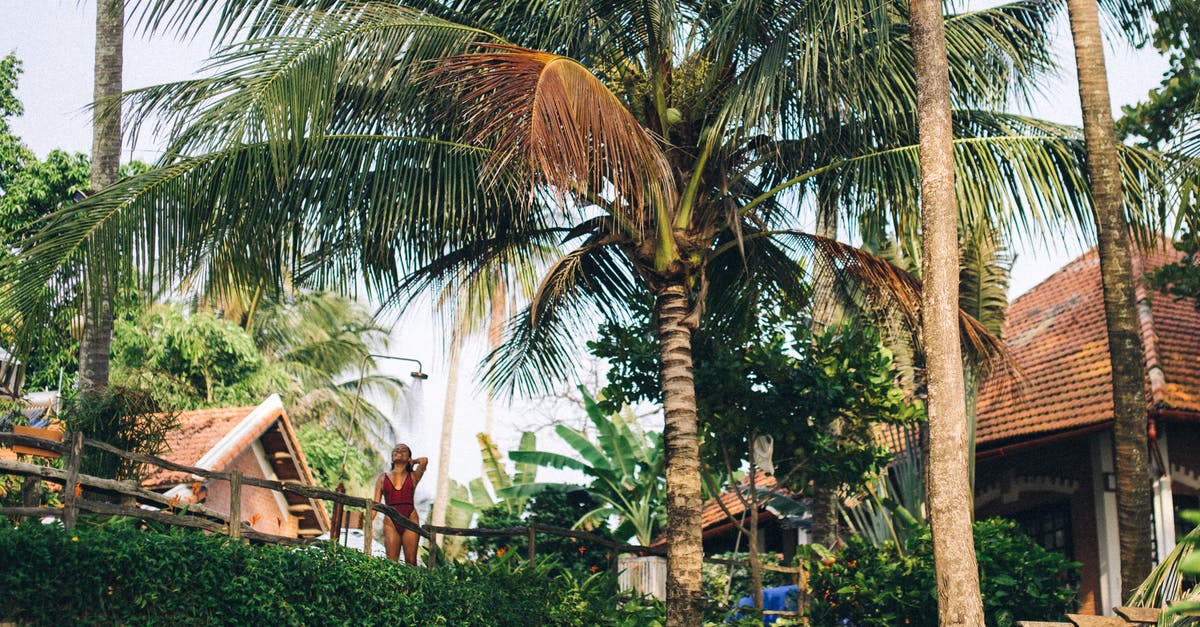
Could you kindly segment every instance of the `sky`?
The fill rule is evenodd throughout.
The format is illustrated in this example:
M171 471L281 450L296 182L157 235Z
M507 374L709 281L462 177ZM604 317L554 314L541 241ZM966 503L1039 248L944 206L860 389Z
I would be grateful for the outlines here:
M12 130L41 157L54 148L90 153L91 119L86 107L92 99L92 69L95 0L0 0L0 56L14 51L25 65L17 94L25 106L25 114L12 122ZM427 305L417 304L396 324L388 354L420 360L430 379L418 384L408 424L400 425L401 438L411 443L416 456L429 456L435 467L446 386L445 337ZM208 37L185 42L164 34L150 38L126 29L124 87L130 89L187 78L203 67L209 55ZM480 475L481 462L474 434L483 429L483 393L473 385L471 375L485 352L481 340L469 341L462 358L462 380L459 384L451 476L462 483ZM1137 102L1159 83L1168 63L1152 50L1136 50L1110 37L1107 54L1114 113L1119 116L1119 106ZM1079 125L1080 118L1073 59L1065 20L1059 20L1057 37L1060 74L1044 82L1041 95L1026 112L1056 122ZM1016 259L1009 297L1026 292L1082 251L1072 235L1064 235L1059 241L1015 246ZM503 452L515 447L521 428L576 414L570 403L524 403L498 412L496 438ZM137 146L126 145L123 160L153 161L158 154L153 139L143 137ZM404 377L413 369L412 364L390 362L384 369ZM433 480L421 484L418 497L431 498ZM553 438L543 429L538 441L546 443Z

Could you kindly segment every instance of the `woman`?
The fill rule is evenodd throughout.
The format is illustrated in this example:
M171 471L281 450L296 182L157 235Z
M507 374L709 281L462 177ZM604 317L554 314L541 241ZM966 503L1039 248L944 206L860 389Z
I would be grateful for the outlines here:
M424 457L413 460L410 447L405 444L397 444L392 451L392 464L390 472L380 473L376 483L374 500L393 507L415 524L419 524L419 518L414 506L414 492L428 465L428 459ZM416 532L402 528L390 519L384 519L384 539L388 558L398 562L401 547L403 547L405 562L415 566L419 537Z

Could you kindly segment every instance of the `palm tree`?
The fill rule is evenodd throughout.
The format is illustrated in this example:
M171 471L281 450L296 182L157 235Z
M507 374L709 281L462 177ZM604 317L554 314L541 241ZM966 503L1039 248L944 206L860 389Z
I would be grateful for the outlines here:
M132 92L133 119L157 117L175 130L160 167L57 214L11 265L19 280L0 289L4 313L19 329L55 268L81 264L87 286L115 272L170 285L201 272L276 292L286 284L348 288L361 277L368 290L396 303L488 266L493 260L533 254L548 242L571 242L576 248L551 265L534 300L511 322L509 339L490 359L489 383L508 389L537 390L570 373L575 336L600 316L621 316L631 295L647 291L654 299L661 360L667 458L668 623L695 624L700 612L700 478L690 344L714 266L730 270L746 290L771 290L784 299L804 296L800 255L857 280L873 304L899 311L915 328L917 288L909 276L858 250L794 230L806 190L820 177L840 181L843 201L902 212L913 206L917 147L891 143L911 122L912 69L897 60L911 46L904 4L883 0L861 4L812 2L765 6L760 2L565 3L515 0L349 4L329 11L264 11L265 1L248 0L223 6L249 20L256 37L219 55L211 76ZM965 138L955 143L960 165L974 174L961 180L959 192L972 212L1012 217L1020 212L1074 222L1079 183L1073 145L1054 127L1014 116L962 113ZM958 15L948 23L958 83L980 86L1007 83L1025 68L1020 53L1038 47L1030 35L1039 2ZM814 148L825 141L812 119L829 115L864 133L852 150L825 161ZM987 344L976 325L968 322L964 339ZM161 0L160 6L202 5Z
M377 373L378 364L372 356L387 345L388 329L379 326L368 311L352 300L329 292L316 292L281 300L268 299L257 305L258 313L251 318L248 332L268 365L282 371L286 389L280 390L297 426L315 421L364 447L387 450L394 440L397 421L372 401L355 397L370 393L395 406L405 391L404 382L394 377Z
M526 258L494 259L492 267L482 268L456 281L450 281L438 300L438 309L451 312L449 351L447 366L447 386L444 405L434 504L431 514L431 523L436 526L445 526L450 487L449 468L457 396L461 352L467 336L478 332L486 324L489 352L495 351L503 341L503 325L508 317L508 304L507 294L511 291L527 301L536 289L538 263L545 258L551 258L554 251L548 250L535 257ZM485 412L485 435L492 438L492 422L494 389L488 385Z
M958 332L958 237L949 74L941 4L938 0L912 0L913 50L917 80L918 121L921 148L922 262L923 287L921 332L926 355L927 402L929 441L926 488L933 542L940 626L982 626L984 619L972 527L972 501L968 477L968 448L963 371Z
M124 16L124 0L97 0L94 77L93 139L90 188L93 192L105 189L118 180L122 137L120 110L112 111L107 104L122 93ZM109 280L98 297L86 299L83 309L85 313L79 356L79 388L84 391L101 390L108 386L113 320L112 301L115 285Z
M1075 54L1087 155L1086 163L1094 210L1112 375L1114 422L1113 432L1117 489L1120 566L1123 594L1129 594L1149 574L1152 564L1151 515L1152 490L1149 470L1144 355L1137 318L1131 244L1122 195L1122 171L1112 117L1097 2L1093 0L1067 0Z

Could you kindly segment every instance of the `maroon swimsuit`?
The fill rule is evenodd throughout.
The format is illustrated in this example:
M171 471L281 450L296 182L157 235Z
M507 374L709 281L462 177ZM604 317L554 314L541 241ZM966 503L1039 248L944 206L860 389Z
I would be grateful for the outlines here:
M390 478L390 473L384 473L383 498L385 504L396 508L401 515L408 517L415 511L414 502L414 495L415 487L412 481L412 473L407 475L400 489L395 488Z

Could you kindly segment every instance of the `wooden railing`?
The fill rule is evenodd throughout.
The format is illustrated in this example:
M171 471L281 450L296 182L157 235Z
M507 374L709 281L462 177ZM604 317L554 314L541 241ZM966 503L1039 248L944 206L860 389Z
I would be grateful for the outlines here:
M537 533L573 538L606 548L610 553L610 567L615 573L619 555L666 556L666 547L632 545L611 540L588 532L534 523L502 529L474 529L416 524L390 506L365 498L307 485L246 476L239 472L223 472L180 464L155 456L126 451L72 432L61 442L0 431L0 446L9 447L16 445L41 449L62 455L64 469L18 461L0 460L0 474L34 477L62 485L62 507L0 507L0 516L59 517L67 529L73 528L80 512L129 517L170 525L193 528L254 542L287 545L309 544L323 540L275 535L255 530L241 517L239 493L245 485L320 501L327 501L363 511L364 553L371 554L372 534L369 529L375 513L380 513L400 527L415 532L435 547L437 535L468 537L526 537L528 541L527 560L536 561ZM86 449L95 449L148 466L190 474L204 479L230 482L230 513L219 512L198 503L181 504L159 493L142 488L135 480L122 481L81 474L79 468ZM763 570L794 574L803 596L806 568L760 564ZM704 556L704 562L749 568L748 562ZM94 492L119 495L122 503L99 501L83 497ZM438 550L429 550L427 561L429 566L436 566ZM793 616L798 612L773 612ZM331 533L331 541L337 543L337 535Z

